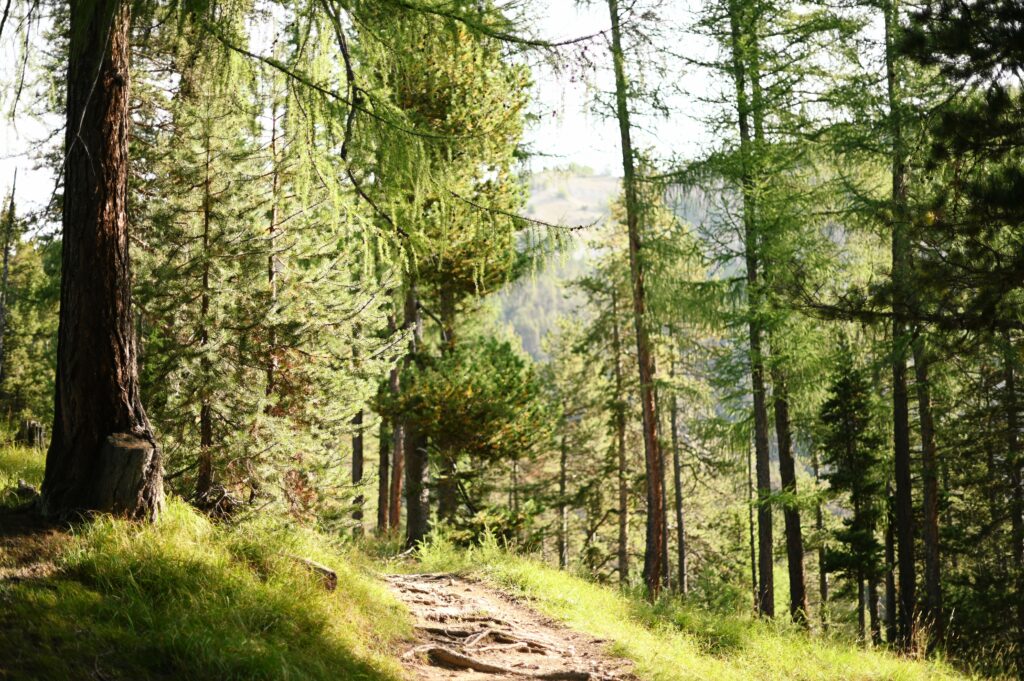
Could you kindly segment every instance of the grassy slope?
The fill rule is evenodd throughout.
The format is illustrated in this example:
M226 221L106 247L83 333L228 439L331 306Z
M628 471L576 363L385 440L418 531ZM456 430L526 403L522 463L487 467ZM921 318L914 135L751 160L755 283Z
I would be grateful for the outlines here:
M760 623L748 618L715 616L682 606L676 601L665 601L655 606L606 587L602 587L528 559L510 555L491 545L467 552L458 552L439 542L423 549L417 569L428 571L457 571L478 575L506 591L526 596L541 612L567 623L570 627L610 641L614 652L635 661L638 675L649 681L672 681L688 679L736 679L865 680L869 679L930 680L966 678L940 664L905 660L884 652L864 650L852 643L812 637L783 624Z
M397 640L411 636L411 627L404 609L371 577L365 560L308 531L254 522L238 528L215 526L180 501L171 500L159 524L147 527L104 518L78 530L63 551L55 577L17 582L0 582L0 679L339 679L392 680L401 678L400 669L391 652ZM38 457L10 449L0 451L0 483L10 483L19 476L38 484ZM318 581L288 556L306 556L336 569L339 583L336 593L325 593Z
M408 615L372 576L368 558L310 531L258 521L235 528L212 524L180 501L171 501L160 523L150 527L103 519L79 530L64 549L55 577L14 583L0 581L0 679L295 679L398 680L402 675L394 657L395 643L412 636ZM544 613L611 643L613 652L634 660L644 681L691 679L962 679L943 665L902 660L886 653L865 651L850 643L809 637L787 626L712 615L667 600L656 606L489 546L464 553L440 542L424 547L414 570L471 572L508 591L528 597ZM21 477L36 485L42 473L41 456L16 449L0 449L0 491ZM306 556L338 570L339 590L329 594L289 556Z

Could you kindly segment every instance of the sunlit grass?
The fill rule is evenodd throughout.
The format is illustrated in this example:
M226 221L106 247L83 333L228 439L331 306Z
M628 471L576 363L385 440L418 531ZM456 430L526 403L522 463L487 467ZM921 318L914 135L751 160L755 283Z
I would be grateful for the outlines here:
M145 526L103 517L79 528L60 559L57 575L43 579L0 583L0 679L309 679L396 680L402 677L393 648L412 634L407 612L369 572L367 559L317 533L265 519L235 527L214 524L181 501L170 499L158 524ZM27 477L35 464L29 455L4 451L0 464L5 480ZM333 568L338 574L338 589L331 594L295 557L309 558Z
M45 461L45 451L6 444L0 444L0 507L16 505L19 501L14 494L14 489L20 479L38 489L43 477ZM0 432L0 443L5 441L4 434Z
M526 597L540 610L574 628L609 642L611 652L634 661L638 675L645 680L672 681L707 679L882 680L906 681L968 678L940 663L904 659L884 651L864 649L855 643L813 636L784 623L767 623L748 618L708 613L667 598L653 605L638 597L605 587L504 551L492 542L465 552L441 541L434 541L421 549L417 569L428 571L455 571L479 576L505 590Z

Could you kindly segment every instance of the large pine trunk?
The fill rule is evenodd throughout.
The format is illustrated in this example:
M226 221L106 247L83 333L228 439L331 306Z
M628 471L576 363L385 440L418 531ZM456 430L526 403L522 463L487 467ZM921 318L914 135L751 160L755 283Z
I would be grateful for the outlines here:
M54 423L42 491L42 511L49 516L65 516L88 511L108 512L134 519L155 520L163 505L161 456L140 399L135 338L132 326L127 204L129 101L129 54L130 2L115 0L71 4L65 147L61 294L59 320Z
M634 319L644 442L647 501L644 570L644 581L651 598L659 592L663 580L666 533L663 459L660 448L658 418L655 391L655 362L648 335L646 315L645 268L642 256L642 240L639 221L639 212L627 95L627 88L617 0L608 0L611 22L613 67L615 74L617 115L619 126L623 167Z

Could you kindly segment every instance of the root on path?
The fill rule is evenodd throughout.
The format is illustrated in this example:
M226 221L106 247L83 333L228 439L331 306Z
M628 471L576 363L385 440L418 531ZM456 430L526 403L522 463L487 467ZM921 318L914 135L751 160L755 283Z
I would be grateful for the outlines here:
M544 681L634 681L627 663L606 654L599 641L570 630L496 590L472 580L452 575L434 573L422 575L393 575L388 577L389 585L415 616L421 641L404 654L403 661L419 681L458 679L463 681L517 679L538 679Z

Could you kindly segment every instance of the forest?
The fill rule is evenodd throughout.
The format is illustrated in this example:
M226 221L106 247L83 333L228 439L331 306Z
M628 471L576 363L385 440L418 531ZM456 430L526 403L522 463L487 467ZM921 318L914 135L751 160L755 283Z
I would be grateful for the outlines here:
M1024 4L1019 0L562 0L0 0L0 611L0 679L737 679L1019 678L1024 672L1024 399L1015 388L1024 360Z

